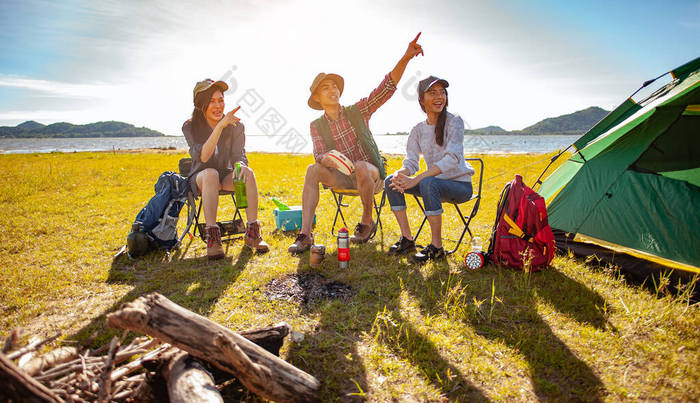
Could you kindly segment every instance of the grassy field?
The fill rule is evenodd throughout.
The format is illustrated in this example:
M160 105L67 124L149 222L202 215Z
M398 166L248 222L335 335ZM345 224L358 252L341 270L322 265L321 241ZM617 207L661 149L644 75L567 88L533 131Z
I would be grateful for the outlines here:
M371 243L352 247L350 268L342 271L334 260L335 240L330 234L333 210L331 194L323 191L317 213L316 240L331 251L319 270L308 268L308 254L290 258L286 250L295 235L275 231L271 196L292 204L300 204L304 171L312 159L307 156L249 154L261 191L260 217L264 237L273 248L268 255L251 255L240 238L226 244L227 258L214 264L207 261L205 245L197 239L171 254L155 253L135 261L111 258L123 244L135 215L153 194L153 185L160 172L176 169L181 153L78 153L31 155L0 155L0 218L3 222L0 241L0 337L19 326L28 334L51 335L62 331L65 339L84 339L97 330L102 335L93 343L104 343L113 334L104 326L104 314L141 295L155 291L236 331L284 321L306 336L298 344L287 340L281 356L320 379L322 400L422 401L545 400L605 401L648 400L697 401L700 397L700 308L684 299L628 285L616 271L567 256L556 256L551 269L531 275L490 266L472 273L462 268L467 245L445 260L421 266L385 254L398 237L398 226L387 208L383 214L384 228ZM546 155L483 156L486 164L483 205L471 229L486 242L495 214L495 205L503 185L518 171L530 184L546 163ZM294 273L314 272L352 286L352 296L346 301L333 300L307 305L265 298L265 286L272 280ZM420 217L410 200L409 210L414 230ZM220 218L232 212L231 202L221 204ZM400 166L400 158L392 158L389 172ZM360 217L355 211L351 226ZM456 223L448 214L445 223Z

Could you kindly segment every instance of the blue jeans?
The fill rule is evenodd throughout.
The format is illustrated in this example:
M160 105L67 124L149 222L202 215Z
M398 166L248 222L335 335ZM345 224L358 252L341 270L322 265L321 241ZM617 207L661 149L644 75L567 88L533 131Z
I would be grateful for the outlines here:
M441 202L455 203L459 204L470 200L472 193L472 182L466 182L447 180L434 177L427 177L420 181L418 185L406 190L405 193L421 196L423 200L426 215L441 215L443 211ZM393 189L390 186L393 175L389 175L385 180L385 188L387 197L392 211L398 211L406 209L405 195Z

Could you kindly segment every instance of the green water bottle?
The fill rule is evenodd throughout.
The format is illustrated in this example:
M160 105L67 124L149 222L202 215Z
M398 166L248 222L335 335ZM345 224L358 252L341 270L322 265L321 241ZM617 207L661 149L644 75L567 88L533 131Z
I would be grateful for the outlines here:
M282 202L277 199L278 198L273 197L272 199L273 203L277 206L280 211L283 211L290 210L289 206Z
M240 162L236 162L235 165L234 183L234 187L235 199L237 208L246 208L248 207L246 191L246 186L244 181L240 179L241 172L241 167Z

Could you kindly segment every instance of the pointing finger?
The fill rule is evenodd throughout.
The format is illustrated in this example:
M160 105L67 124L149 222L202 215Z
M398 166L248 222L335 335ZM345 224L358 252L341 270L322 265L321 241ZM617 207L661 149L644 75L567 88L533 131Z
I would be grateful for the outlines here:
M412 43L416 43L420 36L422 32L419 32L415 38L412 42Z

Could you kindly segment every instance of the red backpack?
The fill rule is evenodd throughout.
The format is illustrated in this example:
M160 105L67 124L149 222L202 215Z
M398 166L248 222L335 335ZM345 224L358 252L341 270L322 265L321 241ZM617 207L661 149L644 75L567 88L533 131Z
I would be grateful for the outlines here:
M516 175L514 179L504 187L497 208L497 214L490 241L487 256L493 263L508 266L515 269L523 270L526 262L529 262L530 271L534 272L546 267L550 264L553 258L555 246L554 236L548 222L546 207L544 199L530 188L524 184L520 175Z

